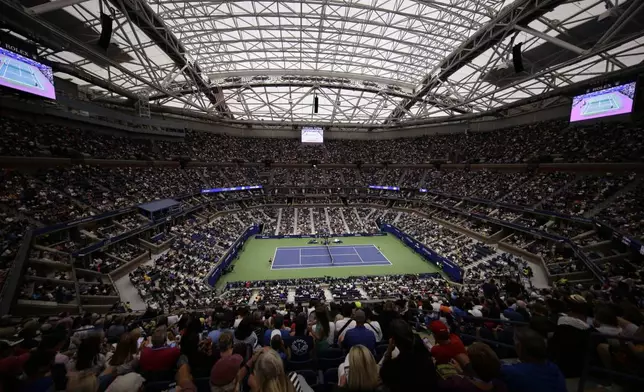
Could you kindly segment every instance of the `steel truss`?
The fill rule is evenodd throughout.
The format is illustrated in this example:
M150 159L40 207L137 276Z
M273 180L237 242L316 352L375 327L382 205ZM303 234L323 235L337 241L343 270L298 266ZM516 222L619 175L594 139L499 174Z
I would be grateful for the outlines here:
M619 37L620 28L630 19L628 14L617 15L615 23L595 47L587 51L552 36L566 33L568 28L604 11L604 1L582 0L572 9L562 0L517 0L510 4L495 0L292 0L282 1L148 0L108 0L117 10L113 42L134 59L128 64L117 64L107 58L104 65L97 65L91 57L67 52L65 46L40 48L43 55L59 63L58 71L99 86L92 95L103 100L114 100L116 94L128 97L150 95L151 110L191 110L229 124L243 126L279 127L314 123L344 129L414 126L461 116L465 119L492 110L501 116L505 106L603 73L621 69L641 61L643 51L639 36ZM575 59L498 87L486 82L483 76L507 63L509 50L515 38L524 43L524 51L548 40L576 53ZM98 0L63 0L68 6L63 8L92 28L99 29ZM629 11L639 9L644 0L630 0ZM319 98L319 112L313 114L312 103L314 94ZM550 99L541 106L558 102ZM104 83L91 83L100 78Z

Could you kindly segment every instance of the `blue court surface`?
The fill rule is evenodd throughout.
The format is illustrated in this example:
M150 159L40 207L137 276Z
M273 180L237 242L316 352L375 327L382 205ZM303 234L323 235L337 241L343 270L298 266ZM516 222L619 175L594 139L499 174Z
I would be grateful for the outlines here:
M355 245L351 246L337 245L332 245L328 246L278 247L275 252L271 269L319 268L355 266L391 265L391 262L373 245Z
M13 59L10 59L5 57L0 66L0 77L16 83L34 88L45 89L39 83L30 66Z

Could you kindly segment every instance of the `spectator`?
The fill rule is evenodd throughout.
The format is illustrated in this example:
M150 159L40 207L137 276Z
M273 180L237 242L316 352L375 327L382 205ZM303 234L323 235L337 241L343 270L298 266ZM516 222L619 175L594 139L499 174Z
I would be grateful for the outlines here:
M304 361L310 359L314 346L314 340L307 332L307 317L303 314L299 314L295 320L295 328L285 342L288 354L290 359L296 361Z
M271 337L270 343L270 347L276 352L277 352L280 357L283 361L287 361L287 356L285 347L284 342L279 331L277 330L273 330Z
M357 310L354 315L353 320L355 322L355 326L347 331L344 336L340 336L339 341L346 350L356 345L361 345L373 352L375 352L376 342L376 337L374 332L365 327L366 317L364 310Z
M586 322L588 310L588 306L586 300L580 295L574 294L567 297L565 301L567 308L566 313L561 315L556 322L553 336L548 341L549 358L558 366L566 378L576 378L581 376L583 365L582 361L579 361L578 353L583 352L589 345L590 333L595 330Z
M258 344L258 339L253 330L253 321L251 316L244 316L235 331L234 336L234 342L236 343L240 342L248 345L252 348L255 348Z
M118 376L126 374L137 370L139 363L139 357L137 344L139 333L131 332L122 335L115 352L111 356L107 358L107 364L112 367L116 368L115 374Z
M95 333L83 339L78 347L77 353L75 358L68 363L68 370L72 371L92 373L97 376L105 369L105 357L101 352L102 334Z
M220 335L218 342L218 347L220 354L220 358L213 366L210 376L211 392L231 392L235 389L236 376L244 359L241 355L233 353L233 335L229 332L225 332Z
M334 324L329 321L328 313L326 307L322 305L318 305L315 309L314 313L316 322L311 328L311 334L315 341L316 352L325 351L333 343L334 329Z
M350 350L348 356L348 366L345 367L343 373L339 378L340 391L363 392L378 391L381 383L378 374L378 366L371 351L367 347L360 345L354 345Z
M502 377L506 384L509 392L541 392L545 391L556 392L566 392L566 383L563 375L557 366L553 363L547 360L546 344L543 338L536 332L528 328L523 328L515 330L515 348L521 362L516 364L508 365L503 365L501 371Z
M285 373L283 361L274 350L268 348L258 352L251 361L252 371L248 379L248 384L253 392L269 392L273 391L288 392L303 392L303 386L309 387L305 380L294 372L287 374Z
M166 329L162 327L155 330L150 340L151 344L151 347L146 347L141 351L140 362L139 361L141 371L146 372L161 372L173 369L181 353L179 348L175 347L170 347L166 345L167 339Z
M270 330L266 330L264 333L263 345L268 346L270 345L273 334L274 331L278 331L281 335L283 339L288 338L290 332L284 329L284 317L281 315L276 315L272 320L274 329Z
M383 336L381 327L379 322L373 319L373 312L370 307L366 307L363 312L364 312L366 319L364 326L369 330L373 332L376 338L376 342L380 342ZM339 339L344 337L348 331L356 326L355 316L354 319L344 319L336 322L336 330L340 334ZM338 331L338 325L342 326Z
M108 342L114 343L119 341L120 336L126 332L125 327L123 324L123 318L120 316L116 316L112 325L108 329L106 334L107 336Z
M388 348L383 358L382 366L380 370L380 376L383 383L391 392L405 392L414 390L435 390L437 381L436 371L429 352L425 347L420 338L415 335L407 323L399 318L391 323L389 330L391 335ZM394 358L394 350L400 353Z
M384 303L383 311L379 315L379 323L382 328L383 337L382 341L383 340L389 341L390 337L389 327L390 327L392 321L397 318L401 316L397 313L394 308L394 304L391 300Z
M436 344L431 349L431 353L437 364L446 364L457 357L458 355L467 353L463 344L463 343L458 336L450 332L447 326L441 320L435 320L430 323L429 327L435 339Z
M232 313L213 313L212 317L213 321L213 328L208 334L208 336L211 340L213 344L217 344L219 337L225 332L233 333L235 329L231 329L233 317Z
M500 380L501 372L501 363L495 352L486 344L475 342L467 348L467 355L461 354L458 362L460 368L463 361L465 370L461 369L462 375L455 375L440 383L441 391L447 392L452 391L457 392L480 392L485 391L506 392L507 388L504 383Z

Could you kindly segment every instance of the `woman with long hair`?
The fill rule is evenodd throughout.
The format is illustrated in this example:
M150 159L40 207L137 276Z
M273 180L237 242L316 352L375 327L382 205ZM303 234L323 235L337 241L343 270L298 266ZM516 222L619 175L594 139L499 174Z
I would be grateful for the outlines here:
M132 333L126 333L122 335L114 353L108 361L108 365L116 368L116 375L123 375L135 371L138 366L139 357L137 344L138 334Z
M247 344L254 348L258 345L258 338L253 330L253 319L249 316L247 316L242 319L234 333L234 343L242 342Z
M252 361L252 372L248 380L248 384L252 392L299 392L302 390L301 383L306 383L298 377L297 373L293 372L287 375L285 371L283 362L279 355L274 350L266 348L265 350L258 351Z
M103 371L105 366L105 356L100 353L102 340L102 334L92 334L82 340L76 353L76 358L68 364L69 370L74 371L92 372L97 375Z
M403 392L421 390L435 390L437 379L436 370L430 354L420 338L414 334L410 326L402 318L392 321L389 328L390 336L388 349L383 358L380 376L383 383L391 392ZM394 358L394 351L399 351L398 356Z
M329 321L328 313L326 307L323 305L318 305L315 309L316 324L311 327L311 334L315 341L317 352L328 349L331 344L333 344L334 332L331 327L335 325Z
M342 391L349 391L353 392L362 391L373 391L377 390L381 383L378 374L379 368L371 352L364 345L356 345L351 348L348 355L348 361L349 363L339 381L339 385Z

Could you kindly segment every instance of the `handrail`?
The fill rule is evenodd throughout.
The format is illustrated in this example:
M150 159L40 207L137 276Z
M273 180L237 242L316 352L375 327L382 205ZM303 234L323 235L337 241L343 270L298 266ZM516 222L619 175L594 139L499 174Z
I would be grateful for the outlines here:
M24 272L26 267L32 240L33 238L33 229L27 229L23 235L22 242L6 280L1 292L0 307L0 317L8 314L16 299L16 295L18 288L24 277Z

